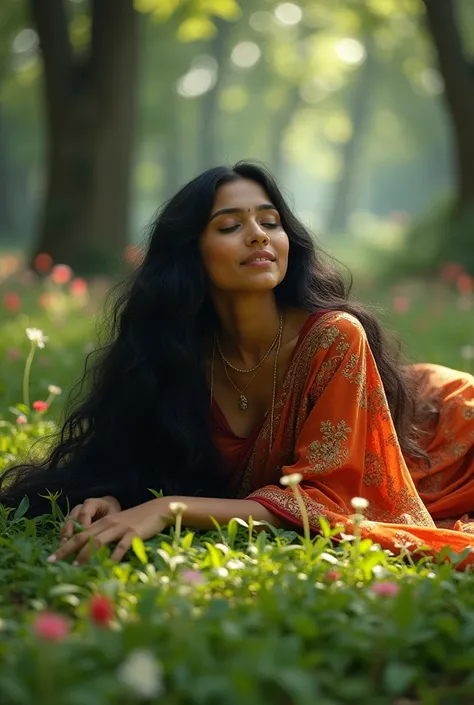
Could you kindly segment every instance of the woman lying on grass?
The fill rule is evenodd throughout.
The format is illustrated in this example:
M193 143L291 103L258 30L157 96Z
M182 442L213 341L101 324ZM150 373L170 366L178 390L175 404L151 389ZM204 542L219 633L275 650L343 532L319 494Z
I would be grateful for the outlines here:
M120 561L137 535L145 540L164 530L170 522L169 502L185 502L184 524L198 529L213 529L212 516L222 525L234 517L264 521L277 527L302 525L301 515L292 490L281 488L280 477L297 472L303 477L300 487L312 529L318 532L320 515L350 532L351 498L362 495L370 502L362 528L363 535L396 552L400 543L430 546L434 554L448 543L457 553L474 544L469 532L470 513L474 510L474 377L431 364L400 366L373 315L351 299L339 273L326 263L306 228L296 219L270 175L256 166L242 162L233 168L215 167L192 181L165 205L154 224L146 257L114 309L114 339L92 372L87 399L67 418L60 441L42 466L12 467L2 479L0 501L12 505L29 496L31 513L46 513L49 503L38 495L61 489L63 507L68 497L71 514L86 530L73 536L73 521L65 522L62 545L49 560L60 560L74 553L80 563L88 559L91 545L115 544L111 557ZM164 491L164 498L154 498L148 488Z

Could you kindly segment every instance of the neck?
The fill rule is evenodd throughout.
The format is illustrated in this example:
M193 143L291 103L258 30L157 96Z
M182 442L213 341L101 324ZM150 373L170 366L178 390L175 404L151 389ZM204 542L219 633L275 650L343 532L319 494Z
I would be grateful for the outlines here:
M278 331L280 323L280 316L273 293L269 291L269 294L249 295L226 300L220 299L214 303L221 325L219 336L221 346L225 353L232 357L238 366L240 365L244 368L250 368L259 363L272 343Z

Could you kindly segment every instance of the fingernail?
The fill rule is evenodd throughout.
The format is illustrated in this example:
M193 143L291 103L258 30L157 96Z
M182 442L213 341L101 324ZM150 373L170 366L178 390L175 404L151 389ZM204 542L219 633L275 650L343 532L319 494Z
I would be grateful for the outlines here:
M62 544L64 544L70 539L67 537L63 537L61 541Z
M76 567L80 565L78 561L75 561L71 564Z
M47 562L54 563L57 559L56 555L52 554L47 558Z

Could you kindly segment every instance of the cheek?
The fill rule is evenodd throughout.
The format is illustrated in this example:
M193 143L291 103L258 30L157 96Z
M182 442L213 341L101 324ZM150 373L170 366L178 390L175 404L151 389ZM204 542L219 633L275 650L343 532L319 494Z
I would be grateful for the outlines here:
M219 280L229 267L234 265L235 261L235 253L229 242L224 240L216 239L212 243L204 242L201 247L201 255L204 266L208 276L211 281Z

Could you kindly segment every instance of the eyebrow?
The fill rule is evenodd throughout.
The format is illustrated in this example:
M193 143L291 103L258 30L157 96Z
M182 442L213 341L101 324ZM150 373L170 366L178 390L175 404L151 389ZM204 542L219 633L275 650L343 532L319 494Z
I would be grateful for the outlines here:
M245 209L241 208L237 208L224 208L217 211L211 215L209 222L210 222L215 218L221 215L228 214L232 214L243 213ZM278 209L272 204L268 203L260 204L256 208L257 211L261 211L272 210L278 213Z

